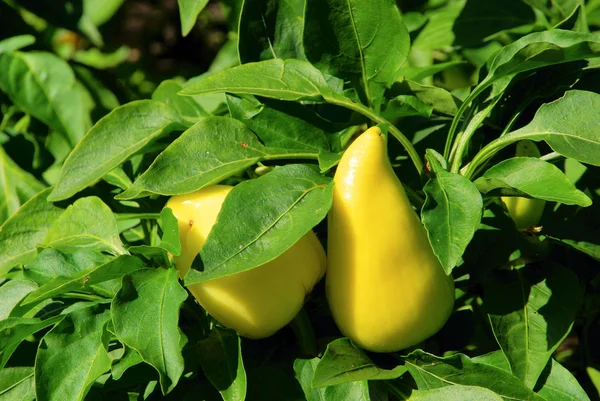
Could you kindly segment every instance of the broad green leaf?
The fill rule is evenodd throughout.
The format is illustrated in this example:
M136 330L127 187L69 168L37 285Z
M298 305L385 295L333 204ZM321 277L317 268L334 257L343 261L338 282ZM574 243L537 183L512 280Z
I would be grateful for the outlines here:
M109 207L96 197L87 197L79 199L69 206L61 216L55 221L42 242L42 246L48 247L67 252L74 251L83 248L89 248L100 251L105 251L118 255L127 253L120 239L116 220Z
M577 276L566 268L549 265L540 273L531 267L512 271L497 272L492 279L484 283L484 304L496 339L510 364L512 373L526 384L529 388L533 388L553 353L570 332L582 297Z
M106 326L110 319L110 315L108 311L97 314L94 307L87 307L71 312L58 324L44 336L40 343L36 356L35 369L36 397L37 401L65 401L65 395L69 400L78 401L83 400L96 379L109 370L111 363L107 350L109 339L106 330Z
M33 318L19 318L11 317L4 320L0 321L0 373L12 354L17 348L21 342L31 335L43 329L53 325L61 321L64 316L60 315L44 320Z
M553 102L542 105L538 110L530 123L523 127L506 135L500 139L510 143L523 139L530 139L536 141L546 141L553 150L565 156L600 167L600 132L597 128L600 123L600 114L593 111L600 108L600 94L578 90L572 90L565 93L563 97ZM600 42L598 46L600 51Z
M439 63L421 67L403 67L399 69L397 77L401 77L407 80L416 81L417 82L451 68L466 64L464 61L450 61L448 62Z
M534 389L536 392L547 400L558 401L589 401L590 399L584 390L573 375L564 367L553 359L551 359L544 369Z
M0 369L0 398L4 401L32 401L35 399L34 378L34 367L12 367L10 368Z
M474 182L481 193L487 193L496 189L503 189L516 190L516 194L524 193L530 197L550 201L558 202L570 205L589 206L593 203L590 198L575 187L563 172L554 165L537 158L528 157L515 157L501 162L486 171L483 175Z
M429 51L444 48L452 45L454 41L454 34L452 30L454 23L464 6L465 1L458 1L450 2L444 7L437 10L431 10L427 16L429 20L423 29L422 29L412 45L414 54L414 49Z
M460 400L495 401L503 401L502 397L496 393L488 389L482 387L470 386L455 385L453 386L445 387L429 390L418 390L411 392L409 400L412 401L456 401Z
M25 277L36 282L37 284L42 285L58 277L68 277L76 275L80 272L92 266L97 266L107 262L108 258L99 252L88 249L80 249L73 253L66 254L52 248L48 248L42 250L34 261L24 266L23 271Z
M205 186L219 182L243 170L259 161L265 155L266 150L256 137L243 123L227 117L210 117L202 120L187 130L159 155L146 172L140 176L128 190L118 195L116 199L130 199L154 194L173 195L192 192Z
M183 89L183 85L174 80L164 80L152 94L152 99L165 103L178 113L180 117L188 123L187 127L192 125L202 118L210 116L208 112L204 110L200 104L192 97L177 95Z
M90 114L82 91L71 68L65 61L50 53L40 52L13 52L0 55L0 89L7 94L18 107L64 135L72 148L77 144L91 125Z
M283 59L296 59L305 60L304 51L302 44L302 33L304 25L304 14L305 0L244 0L241 13L239 31L239 42L238 49L241 62L246 63L276 58Z
M74 275L56 277L29 294L23 302L23 305L37 302L60 295L67 292L76 291L84 291L87 287L107 281L120 278L124 275L144 268L143 264L138 258L127 255L122 255L108 262L95 266L93 265L81 271Z
M258 136L266 146L293 149L303 149L318 152L322 150L330 150L327 135L333 131L329 124L315 113L300 104L273 100L262 103L252 98L241 98L236 96L228 95L227 102L232 117L242 122Z
M142 357L144 361L155 368L159 374L161 387L164 394L168 393L176 386L183 371L184 363L181 350L186 340L184 335L180 331L178 325L180 307L187 297L187 293L178 282L178 274L175 268L158 268L137 271L123 277L122 287L112 301L111 313L116 335L120 342L137 351Z
M179 256L181 252L181 245L180 241L178 221L170 208L165 208L160 212L161 228L163 233L160 244L159 246L168 252L175 256Z
M21 35L10 37L0 41L0 54L12 52L28 46L35 43L35 37L31 35L25 34L27 35Z
M324 218L331 207L333 183L331 179L320 175L312 169L304 165L288 165L277 169L257 179L246 181L234 187L225 200L216 222L209 235L200 253L205 268L202 272L192 268L185 278L186 285L222 277L248 270L271 261L291 247Z
M407 99L414 99L412 104L407 105L414 109L421 112L416 115L425 115L423 110L428 111L429 115L433 111L442 114L454 116L462 102L445 89L435 86L423 85L413 81L407 80L402 80L394 83L388 94L392 98L382 113L388 115L392 118L391 111L394 107L403 106ZM420 106L420 110L415 107L416 100L420 101L416 105Z
M132 102L117 108L98 121L73 150L65 162L60 178L49 199L55 201L68 198L90 185L98 181L107 173L124 162L130 157L152 141L174 130L183 128L178 115L173 109L161 102L150 100L141 100Z
M2 301L0 304L0 321L9 317L13 309L30 293L38 288L37 284L28 280L10 280L2 285L0 288L0 298Z
M208 3L208 0L178 0L179 11L180 15L181 25L181 32L183 36L187 36L191 31L195 25L199 14L205 8Z
M41 191L47 188L32 175L18 166L6 153L0 146L0 186L2 190L0 193L0 224L4 223L8 218L18 211L22 204Z
M62 210L50 203L46 199L51 190L47 189L39 193L24 204L17 213L10 217L0 228L0 276L4 275L8 271L17 264L26 263L34 259L37 253L37 245L42 242L48 231L61 214Z
M400 365L391 370L382 369L377 366L367 357L363 351L358 348L347 338L340 338L328 344L326 349L322 357L315 368L312 383L313 388L320 388L328 386L360 381L375 380L389 380L397 378L406 372L406 368Z
M504 77L512 77L519 73L536 69L541 67L589 58L597 56L600 51L600 35L561 30L549 30L529 34L502 48L496 55L488 66L488 74L469 96L469 100L473 99L496 81Z
M433 389L456 385L473 386L489 389L499 395L506 401L521 400L543 401L543 399L525 386L520 379L501 369L480 363L475 363L465 355L458 354L445 358L438 357L420 350L417 350L403 358L406 367L414 379L419 389Z
M426 199L422 209L422 220L434 252L448 275L458 262L479 226L483 210L483 202L480 194L476 187L466 178L458 174L444 170L430 149L426 157L431 168L432 176L425 186Z
M199 341L198 348L198 355L204 373L214 386L221 394L224 401L244 401L246 397L246 374L243 363L241 345L241 341L235 330L225 329L215 327L206 338Z
M117 360L113 360L111 368L111 374L114 380L119 380L128 369L139 364L143 363L143 359L139 353L133 349L129 347L125 347L125 350L122 356Z
M393 81L408 55L410 46L410 38L395 1L389 0L307 0L305 11L304 41L306 57L323 72L348 80L358 80L369 104L375 103L383 96L383 92Z
M534 390L548 401L582 401L589 400L589 398L579 384L573 375L565 368L553 359L551 359L543 370ZM511 373L511 368L507 359L502 351L498 350L478 357L472 358L473 362L481 363L497 367Z
M191 96L217 92L225 92L237 94L249 94L290 101L307 100L319 101L325 99L340 98L329 86L323 74L308 62L292 59L285 60L277 59L263 61L250 63L231 68L195 81L184 88L181 94Z
M316 367L319 362L319 358L314 358L310 360L296 359L294 363L294 367L295 375L303 390L307 401L326 401L351 400L372 401L369 391L369 386L367 381L354 382L330 386L323 388L312 388L312 382Z

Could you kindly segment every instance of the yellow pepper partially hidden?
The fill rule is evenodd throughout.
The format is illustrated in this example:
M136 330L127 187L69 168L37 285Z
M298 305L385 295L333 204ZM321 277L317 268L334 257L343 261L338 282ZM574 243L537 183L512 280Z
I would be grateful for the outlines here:
M504 202L511 217L515 223L516 228L520 230L524 230L538 225L542 216L546 202L545 200L520 197L501 197L502 201ZM529 140L522 140L517 143L516 157L532 157L539 158L541 155L535 143Z
M188 288L204 309L223 325L234 329L242 336L254 339L264 338L273 334L291 321L301 309L306 295L324 275L326 266L326 258L324 250L314 233L310 231L294 245L277 258L259 267L243 272L213 280L190 285ZM182 278L189 270L194 259L198 254L216 220L222 205L232 186L214 185L202 189L194 193L172 197L165 206L172 210L179 223L180 240L182 247L181 255L175 258L175 264Z
M333 316L342 333L365 349L376 352L393 352L415 345L437 332L445 323L453 310L454 300L454 285L451 277L447 276L433 252L423 225L411 205L400 182L393 171L387 156L386 139L378 127L372 127L356 139L343 155L336 172L332 209L329 214L327 294Z

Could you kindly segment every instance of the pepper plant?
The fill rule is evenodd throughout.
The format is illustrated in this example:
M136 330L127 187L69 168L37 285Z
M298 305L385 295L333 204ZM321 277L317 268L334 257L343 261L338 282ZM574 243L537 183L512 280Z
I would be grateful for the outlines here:
M5 400L317 400L598 400L600 388L600 169L600 2L579 0L345 0L177 0L181 42L213 18L221 18L226 40L206 68L176 65L165 78L150 54L123 45L113 28L127 16L125 0L0 0L0 399ZM245 339L204 311L185 287L248 271L279 257L312 229L327 249L327 215L332 203L333 175L345 150L359 134L375 124L387 133L388 156L427 232L430 246L455 288L454 310L442 330L419 344L393 353L368 353L340 333L329 311L323 279L312 291L298 317L274 335L260 340ZM182 251L176 218L166 205L167 199L219 183L234 186L208 239L183 281L172 263ZM517 230L502 199L509 197L538 199L544 210L538 225ZM534 141L541 157L515 157L517 142Z

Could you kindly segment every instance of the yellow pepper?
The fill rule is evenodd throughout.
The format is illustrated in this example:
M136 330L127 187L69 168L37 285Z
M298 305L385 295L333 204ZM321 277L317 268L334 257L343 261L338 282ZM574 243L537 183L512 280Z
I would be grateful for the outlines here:
M452 278L447 276L433 252L423 225L412 207L400 182L393 171L387 156L386 139L378 127L372 127L357 138L345 152L339 164L334 179L333 205L328 217L328 269L326 281L327 296L333 316L342 333L362 348L376 352L395 352L414 345L436 333L445 323L453 310L454 300L454 287Z
M221 278L191 285L188 288L204 309L223 325L234 329L242 336L254 339L264 338L270 336L289 323L301 309L306 295L324 275L326 266L326 258L324 250L314 233L310 231L294 245L277 258L263 265L250 270ZM166 206L172 210L179 223L180 240L182 247L181 255L175 258L175 265L182 278L187 274L194 259L198 254L217 219L221 207L232 186L214 185L203 188L195 193L171 197Z
M505 204L509 214L515 223L516 228L520 230L524 230L538 225L543 213L546 202L545 200L520 197L502 197L501 199ZM516 157L532 157L539 158L541 155L535 143L529 140L522 140L517 143Z

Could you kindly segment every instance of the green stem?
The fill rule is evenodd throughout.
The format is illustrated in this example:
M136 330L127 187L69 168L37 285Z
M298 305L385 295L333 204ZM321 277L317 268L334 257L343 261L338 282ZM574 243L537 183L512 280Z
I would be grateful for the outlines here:
M556 160L561 158L564 157L564 156L557 152L552 152L550 153L549 153L540 157L540 160L543 160L548 162Z
M295 153L291 152L289 153L283 152L279 153L269 154L263 156L262 160L271 160L294 159L318 159L318 153L310 152L297 152Z
M472 179L477 172L481 170L490 159L499 151L503 148L517 141L522 138L516 137L510 137L506 139L508 137L501 137L491 142L478 152L471 162L469 164L464 174L465 178Z
M160 218L160 213L115 213L115 218L118 220L144 219L148 219L153 220Z
M317 356L317 348L314 330L307 314L303 307L300 311L290 323L290 326L297 337L300 348L303 354L310 356Z
M389 131L401 144L404 147L416 168L420 176L423 171L423 163L418 153L408 138L396 127L389 121L378 115L372 110L361 104L350 101L345 98L335 96L325 98L329 103L350 109L368 118L377 123L389 125Z
M410 201L417 209L421 209L424 203L424 199L416 192L411 188L409 186L402 184L403 187Z
M99 302L103 301L110 302L110 301L103 297L95 295L82 293L71 292L67 292L60 295L61 298L67 298L80 299L92 301L99 301Z

